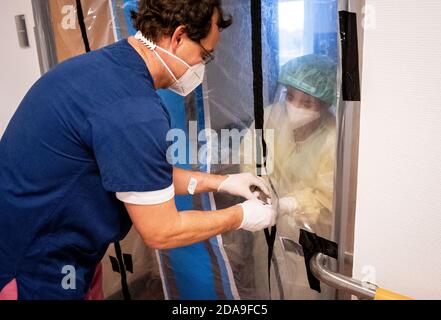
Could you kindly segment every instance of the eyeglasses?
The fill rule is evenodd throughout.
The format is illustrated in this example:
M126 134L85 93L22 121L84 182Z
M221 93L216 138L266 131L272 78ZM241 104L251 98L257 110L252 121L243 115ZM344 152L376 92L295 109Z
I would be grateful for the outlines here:
M201 58L203 59L202 63L205 65L209 64L211 62L215 59L215 56L206 49L205 48L200 42L197 42L199 46L203 49L204 52L204 56Z

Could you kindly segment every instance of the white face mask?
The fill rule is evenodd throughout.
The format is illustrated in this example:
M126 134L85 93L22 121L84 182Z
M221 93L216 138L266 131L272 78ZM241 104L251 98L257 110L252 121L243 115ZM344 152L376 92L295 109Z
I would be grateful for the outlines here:
M295 130L304 126L319 118L320 118L320 112L316 111L309 110L304 108L296 107L286 102L286 109L290 126L292 130Z
M191 66L183 60L175 55L164 49L158 46L151 41L145 38L139 30L135 36L135 37L135 38L145 44L149 49L153 51L175 81L168 89L184 97L189 95L192 92L200 85L202 84L205 72L205 65L201 63L194 66ZM173 57L185 65L188 69L180 79L177 79L166 63L156 51L155 49L158 49Z

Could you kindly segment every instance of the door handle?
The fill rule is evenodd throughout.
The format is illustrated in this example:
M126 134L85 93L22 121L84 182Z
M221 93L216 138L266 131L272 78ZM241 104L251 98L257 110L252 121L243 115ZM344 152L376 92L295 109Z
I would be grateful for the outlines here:
M343 275L332 271L326 264L327 257L319 252L310 261L311 270L314 276L320 281L335 289L344 291L365 300L411 300L411 298L380 288L375 285L361 282L361 281Z

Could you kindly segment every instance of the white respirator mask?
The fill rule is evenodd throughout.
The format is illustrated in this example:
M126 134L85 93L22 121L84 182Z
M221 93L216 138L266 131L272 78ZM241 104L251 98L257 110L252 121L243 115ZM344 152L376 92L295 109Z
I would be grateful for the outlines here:
M141 31L138 31L134 37L145 45L152 51L153 51L175 81L168 89L184 97L188 96L192 92L200 85L202 84L205 72L205 65L202 63L196 64L198 65L191 66L183 60L170 52L158 46L154 43L144 37ZM158 49L169 55L173 57L185 65L188 69L180 79L177 79L176 77L165 62L158 53L155 49Z
M305 108L297 107L287 102L286 103L286 109L291 129L294 130L298 129L318 119L321 115L319 111L315 111L309 110Z

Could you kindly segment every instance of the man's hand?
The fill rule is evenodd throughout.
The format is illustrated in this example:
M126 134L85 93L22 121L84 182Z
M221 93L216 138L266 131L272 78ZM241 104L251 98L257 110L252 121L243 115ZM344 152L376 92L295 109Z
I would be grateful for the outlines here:
M253 232L259 231L272 226L276 225L277 213L275 209L274 209L272 205L265 204L261 201L256 199L252 199L245 202L241 205L243 209L243 220L241 226L238 228L245 230Z
M257 199L258 195L252 192L252 187L256 187L260 189L267 197L271 196L269 188L265 180L261 178L257 177L250 173L243 173L230 175L219 185L218 192L228 193L228 194L242 197L249 200L252 199Z

